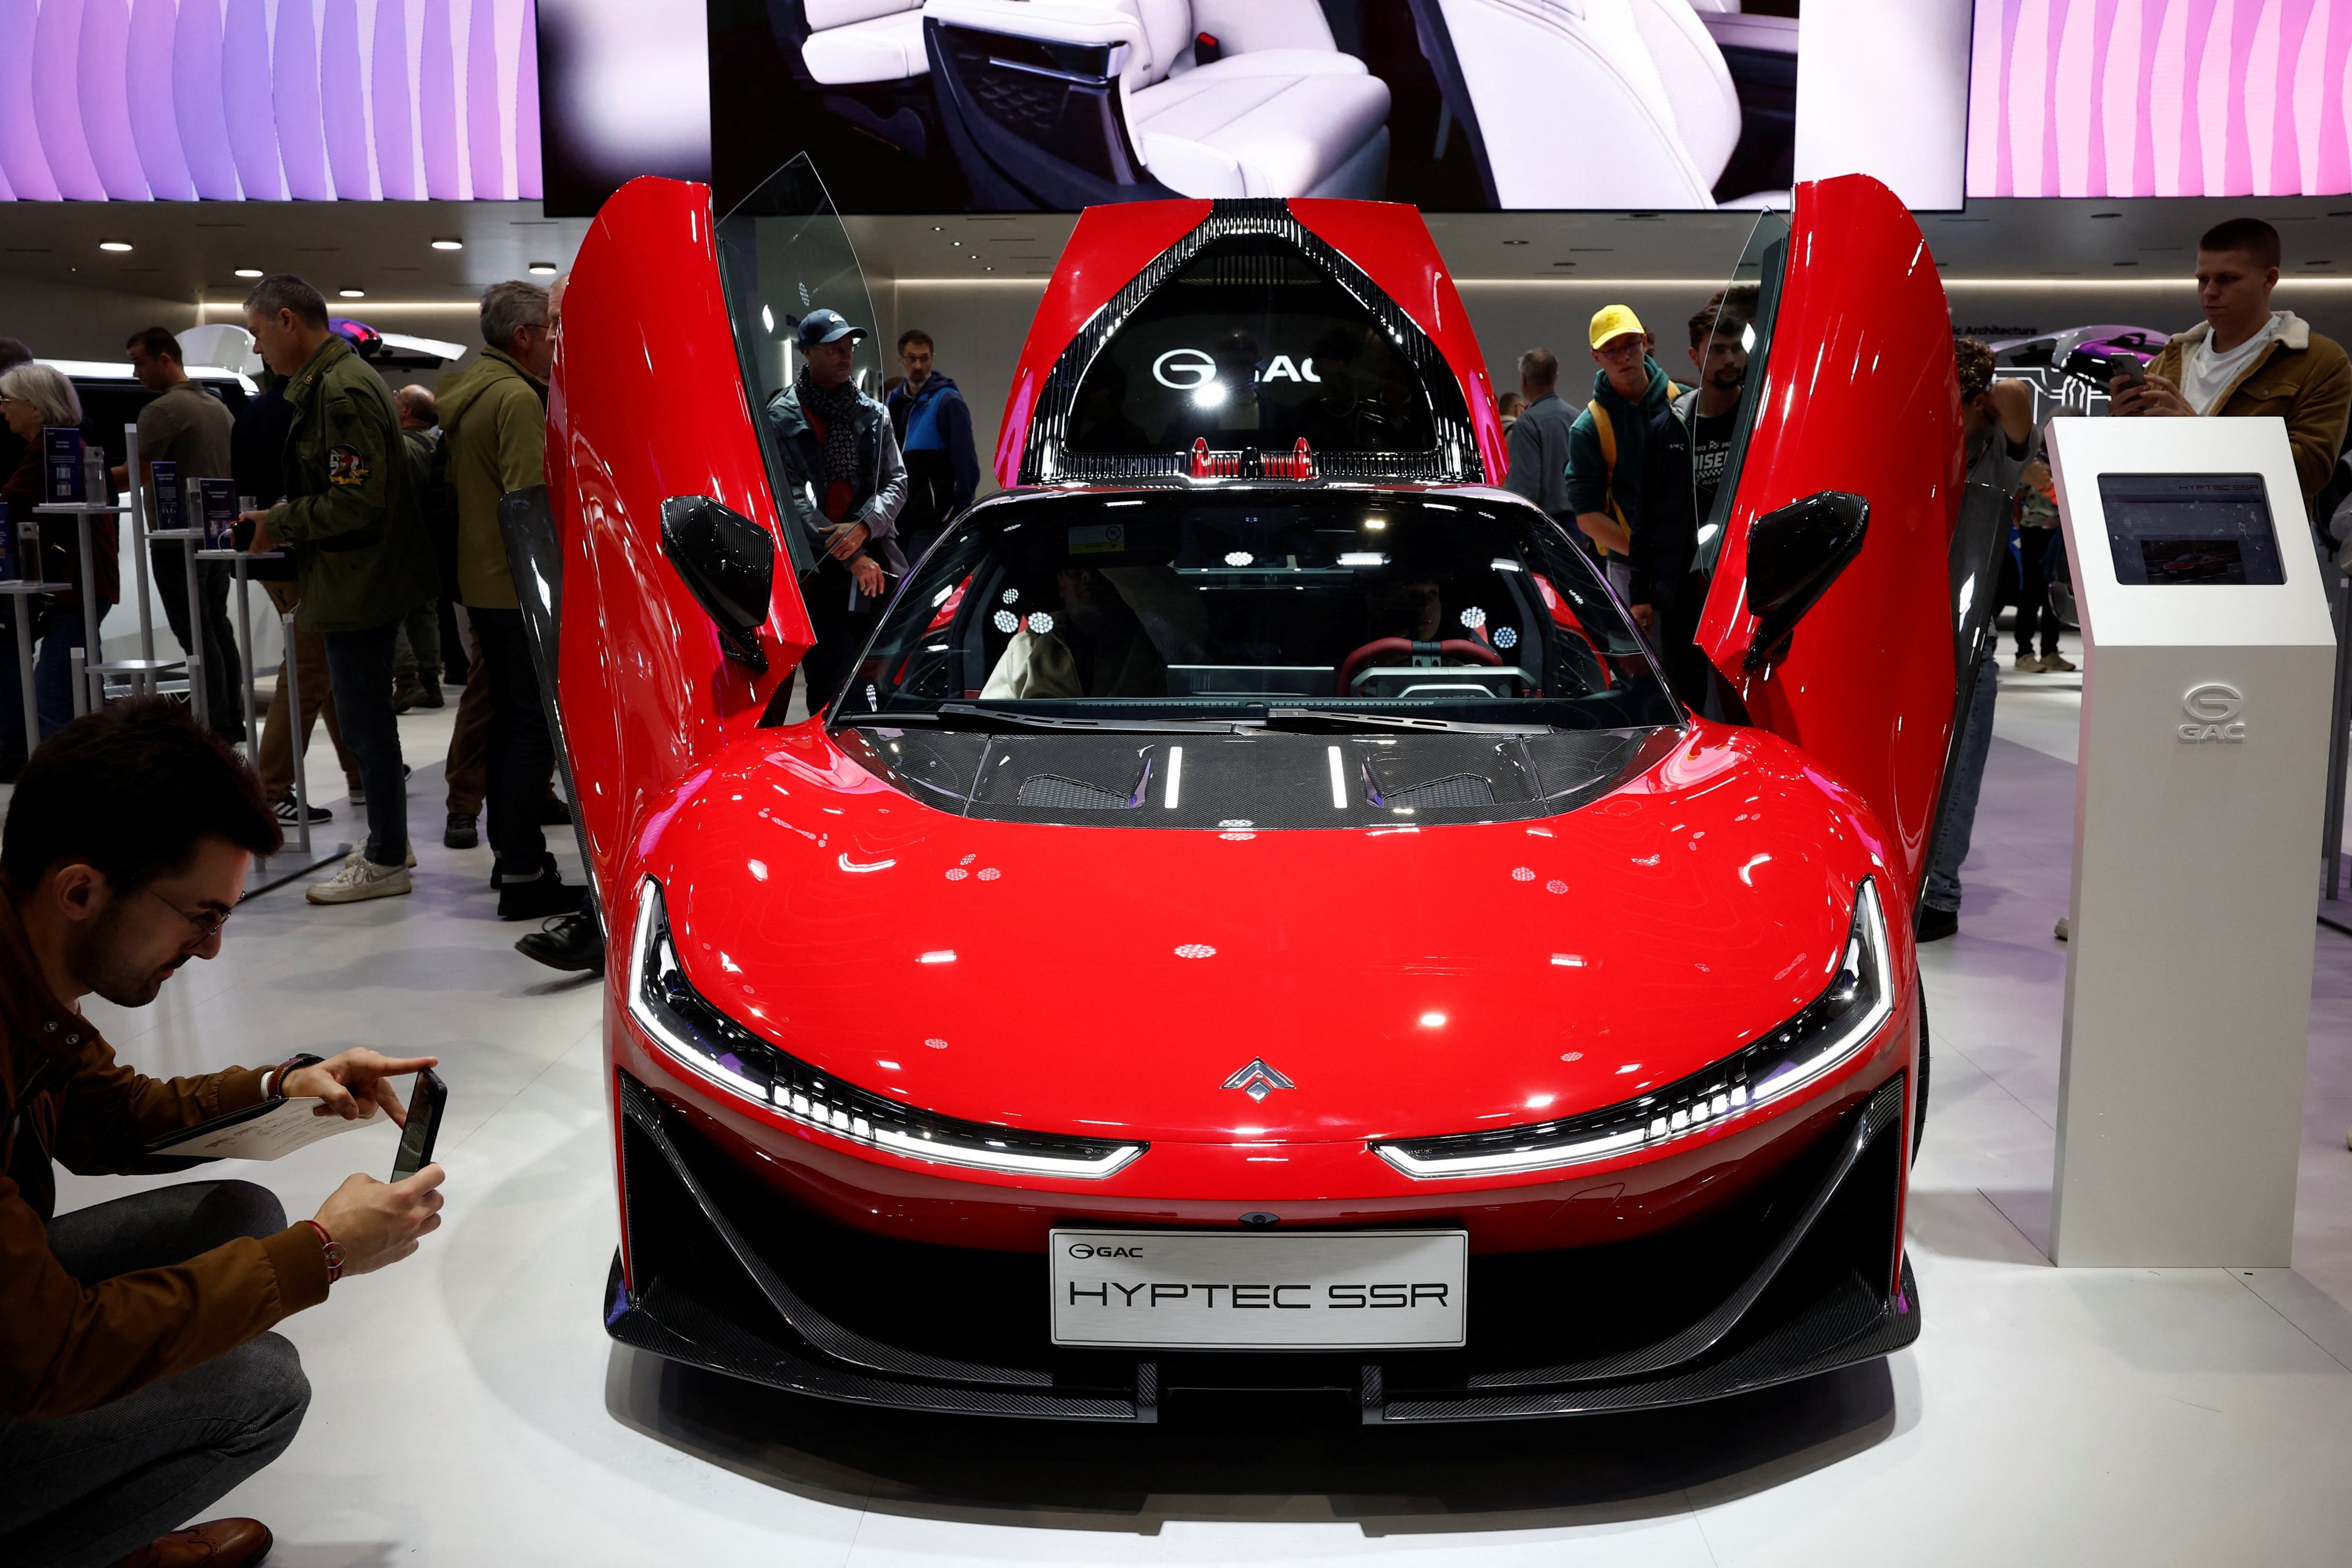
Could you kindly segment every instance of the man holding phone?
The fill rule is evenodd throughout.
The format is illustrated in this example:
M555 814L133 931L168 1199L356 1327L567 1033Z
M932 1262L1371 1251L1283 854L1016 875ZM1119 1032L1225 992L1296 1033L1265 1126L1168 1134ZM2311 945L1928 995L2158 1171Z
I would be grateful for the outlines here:
M2112 416L2278 416L2284 421L2306 508L2330 479L2342 449L2352 397L2352 364L2344 349L2290 311L2272 310L2272 293L2279 280L2283 251L2277 229L2258 218L2236 218L2216 226L2199 239L2196 279L2204 321L2174 336L2138 379L2109 362Z
M269 1329L326 1298L334 1280L405 1258L441 1221L438 1165L394 1184L353 1173L310 1219L291 1225L268 1189L233 1179L169 1185L57 1215L53 1160L79 1173L154 1173L203 1163L149 1154L156 1138L275 1098L317 1099L316 1115L358 1118L374 1105L405 1120L392 1079L432 1068L436 1058L389 1059L369 1049L163 1080L125 1067L78 1007L89 993L123 1006L144 1006L189 959L215 957L252 857L278 847L280 829L251 771L169 699L127 700L74 721L28 760L0 834L0 1563L239 1568L269 1552L270 1531L253 1520L183 1521L277 1458L299 1428L310 1394L295 1348Z

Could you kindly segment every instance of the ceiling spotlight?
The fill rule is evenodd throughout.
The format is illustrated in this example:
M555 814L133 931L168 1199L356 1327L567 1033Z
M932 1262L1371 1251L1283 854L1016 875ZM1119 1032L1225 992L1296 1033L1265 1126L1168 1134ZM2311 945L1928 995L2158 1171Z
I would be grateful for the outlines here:
M364 298L364 291L359 289L338 289L339 297L345 299L360 299Z
M112 253L128 253L133 249L133 246L129 242L118 240L101 240L98 247L102 251Z
M531 274L541 276L554 276L559 270L558 266L552 262L541 261L535 261L529 264L528 269Z
M240 279L259 279L266 275L261 268L241 268L235 270L234 275Z
M465 248L462 239L452 237L434 238L430 243L431 247L438 251L457 251Z

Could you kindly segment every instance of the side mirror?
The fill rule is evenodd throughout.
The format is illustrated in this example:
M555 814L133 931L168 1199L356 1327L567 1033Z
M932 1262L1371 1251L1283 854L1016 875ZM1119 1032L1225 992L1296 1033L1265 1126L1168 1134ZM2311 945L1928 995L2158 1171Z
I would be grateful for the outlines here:
M683 496L663 501L660 532L664 552L718 629L727 657L762 674L770 663L757 638L771 607L776 546L772 533L708 496Z
M1780 508L1757 520L1750 529L1747 556L1747 599L1759 623L1745 665L1750 670L1765 668L1785 658L1797 622L1817 602L1858 553L1864 540L1869 507L1865 498L1846 492L1822 491Z

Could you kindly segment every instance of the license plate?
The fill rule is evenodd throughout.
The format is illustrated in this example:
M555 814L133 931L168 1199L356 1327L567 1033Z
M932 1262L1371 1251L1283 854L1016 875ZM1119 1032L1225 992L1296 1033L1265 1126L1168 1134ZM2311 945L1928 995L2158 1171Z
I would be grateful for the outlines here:
M1053 1342L1064 1345L1182 1350L1353 1350L1450 1348L1465 1344L1467 1233L1427 1230L1267 1235L1219 1232L1055 1230L1051 1235Z

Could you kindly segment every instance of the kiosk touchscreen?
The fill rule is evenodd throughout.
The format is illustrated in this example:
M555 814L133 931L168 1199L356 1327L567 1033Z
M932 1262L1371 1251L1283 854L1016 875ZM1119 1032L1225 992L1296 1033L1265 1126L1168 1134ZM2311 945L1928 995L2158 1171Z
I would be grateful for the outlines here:
M2289 1263L2300 1136L2336 637L2284 425L2276 419L2058 418L2047 434L2085 649L2051 1255L2060 1265L2262 1267Z

